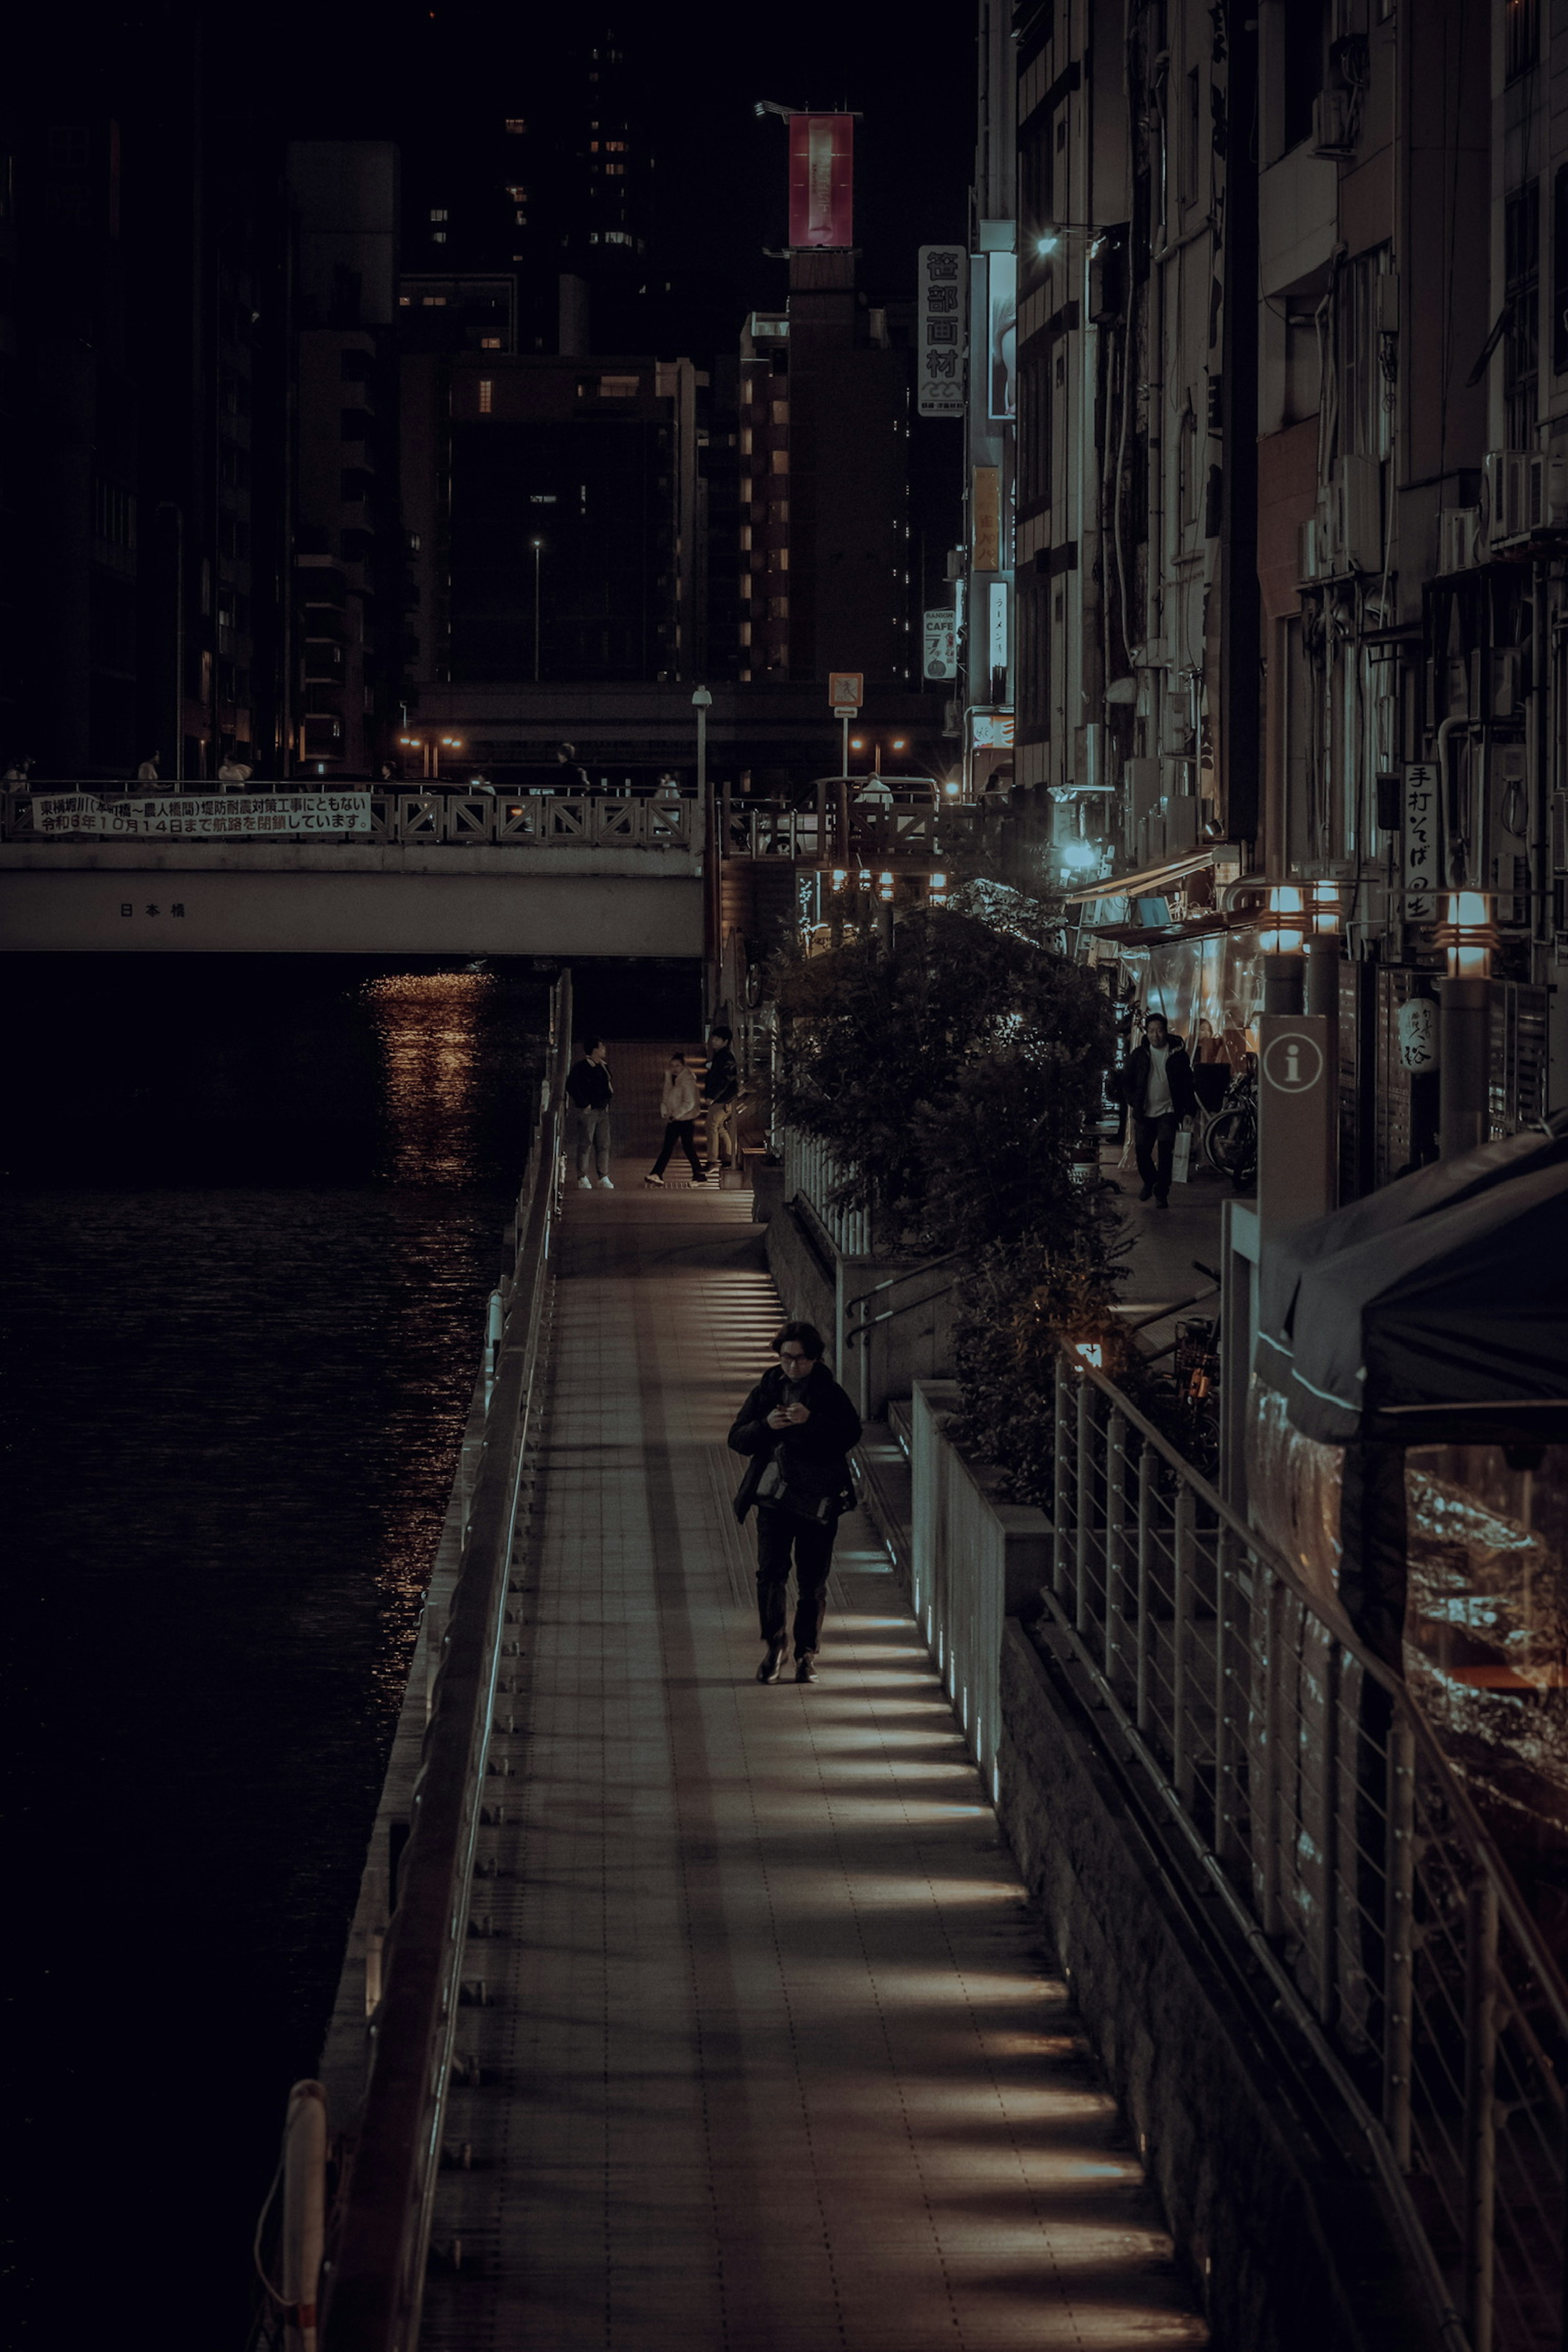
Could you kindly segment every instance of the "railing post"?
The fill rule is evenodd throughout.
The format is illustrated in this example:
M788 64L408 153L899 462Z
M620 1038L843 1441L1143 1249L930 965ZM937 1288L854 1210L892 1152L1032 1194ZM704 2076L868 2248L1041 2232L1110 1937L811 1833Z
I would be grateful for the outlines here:
M1254 1576L1267 1579L1265 1608L1265 1649L1262 1660L1262 1769L1258 1802L1253 1812L1253 1856L1260 1883L1262 1923L1266 1937L1279 1937L1284 1931L1281 1878L1280 1827L1284 1793L1282 1752L1283 1692L1281 1647L1285 1593L1277 1576L1259 1563Z
M1215 1852L1222 1862L1234 1862L1241 1849L1234 1771L1237 1744L1230 1705L1227 1657L1227 1637L1240 1597L1233 1575L1235 1539L1231 1528L1222 1522L1215 1532L1214 1779L1213 1789Z
M1191 1619L1194 1602L1194 1497L1184 1479L1178 1487L1174 1518L1173 1614L1173 1713L1172 1734L1173 1781L1183 1805L1190 1810L1194 1787L1194 1771L1186 1691Z
M1068 1423L1070 1406L1070 1383L1065 1359L1058 1354L1055 1365L1053 1497L1053 1589L1058 1599L1065 1599L1068 1591L1068 1541L1067 1520L1068 1509L1070 1448Z
M1152 1537L1152 1520L1158 1455L1145 1438L1140 1455L1136 1517L1135 1719L1140 1735L1147 1738L1150 1728L1149 1668L1152 1631L1151 1579Z
M1338 1983L1339 1833L1339 1768L1343 1657L1337 1639L1330 1635L1324 1662L1322 1734L1319 1748L1322 1774L1320 1832L1321 1860L1321 1895L1316 1923L1318 1973L1321 1995L1320 2016L1324 2026L1333 2026L1339 2005Z
M1403 2172L1410 2168L1413 2042L1415 1847L1415 1735L1409 1724L1396 1712L1388 1733L1385 1855L1384 2121L1396 2164Z
M1077 1376L1076 1432L1075 1626L1079 1634L1087 1637L1091 1630L1089 1558L1094 1519L1093 1489L1094 1423L1092 1411L1092 1388L1088 1377L1080 1372Z
M1120 1409L1113 1409L1109 1416L1106 1433L1106 1499L1105 1524L1106 1600L1102 1668L1114 1688L1120 1634L1125 1624L1126 1544L1125 1515L1126 1422Z
M1465 2255L1466 2310L1471 2352L1493 2352L1496 2158L1496 1986L1498 1954L1497 1888L1489 1875L1473 1882L1467 1894L1466 2154Z

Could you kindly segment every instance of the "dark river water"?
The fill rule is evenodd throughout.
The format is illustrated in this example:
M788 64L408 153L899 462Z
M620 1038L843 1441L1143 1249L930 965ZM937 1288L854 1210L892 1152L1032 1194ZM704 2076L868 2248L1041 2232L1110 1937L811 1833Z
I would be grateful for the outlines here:
M248 2308L248 2235L271 2172L288 2084L315 2068L421 1600L448 1493L509 1207L524 1161L542 1065L545 984L523 971L374 967L337 960L52 959L6 962L3 1320L9 2051L21 2087L15 2342L84 2347L150 2326L170 2346L239 2346Z

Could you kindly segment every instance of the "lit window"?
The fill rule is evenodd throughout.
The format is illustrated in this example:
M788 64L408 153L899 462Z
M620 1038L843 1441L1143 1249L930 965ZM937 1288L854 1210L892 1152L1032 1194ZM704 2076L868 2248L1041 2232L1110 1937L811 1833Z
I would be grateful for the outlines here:
M624 176L626 168L624 164L616 163L605 163L603 167L605 173L611 176L619 175Z
M589 150L590 153L596 154L599 152L599 142L596 139L590 142Z
M433 208L429 214L429 218L432 223L443 223L448 220L448 210L445 208Z
M521 226L527 226L527 214L522 208L517 208L514 215L515 225Z
M789 414L788 400L775 400L771 406L771 420L775 425L787 425Z
M422 307L446 307L447 298L439 295L426 295L421 299Z
M635 398L639 391L639 377L634 375L605 375L599 379L599 391L602 397L617 398Z
M480 379L479 383L479 405L480 414L490 414L492 409L493 380Z
M523 184L513 184L507 186L506 193L514 203L526 203L529 193L527 186Z
M411 298L405 295L400 295L399 299L399 307L411 307Z
M787 473L789 461L787 452L781 449L774 449L771 454L771 469L774 474Z
M629 234L622 231L611 230L605 233L605 242L626 246L630 246L633 241Z
M624 153L627 152L627 143L624 141L613 141L607 140L604 142L605 152L615 153Z
M526 120L521 118L507 118L505 121L505 131L510 135L521 135L525 133L527 129Z
M431 240L434 244L444 245L447 240L447 232L438 229L432 232Z
M488 350L500 350L502 346L502 339L499 337L482 337L480 341L480 348Z

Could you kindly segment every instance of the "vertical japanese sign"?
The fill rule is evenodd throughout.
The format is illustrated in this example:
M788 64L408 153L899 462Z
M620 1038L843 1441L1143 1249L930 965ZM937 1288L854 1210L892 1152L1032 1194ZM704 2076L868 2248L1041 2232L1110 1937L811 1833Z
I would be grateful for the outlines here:
M853 242L853 116L847 114L798 114L789 117L789 244L791 247L848 247Z
M1436 763L1407 763L1405 770L1404 844L1405 920L1415 923L1435 921L1437 912L1436 893L1441 880L1439 827L1440 814L1439 774Z
M994 421L1012 421L1016 414L1016 256L1011 253L993 252L987 256L988 416Z
M930 680L950 679L957 676L957 625L955 612L947 608L928 608L923 614L923 677Z
M953 245L928 245L918 249L917 408L921 416L962 416L964 406L964 325L968 257L963 247Z
M1002 570L1000 473L996 467L976 466L972 470L971 514L973 569L978 572L994 572Z

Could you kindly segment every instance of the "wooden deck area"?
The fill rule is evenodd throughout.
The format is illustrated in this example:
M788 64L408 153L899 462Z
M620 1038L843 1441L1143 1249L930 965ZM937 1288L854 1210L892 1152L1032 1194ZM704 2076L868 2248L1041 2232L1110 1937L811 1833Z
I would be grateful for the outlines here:
M648 1048L610 1052L625 1119L611 1193L568 1192L537 1509L520 1564L522 1654L493 1758L502 1822L483 1831L468 1975L485 1987L458 2034L468 2079L451 2094L423 2352L921 2352L1198 2344L1205 2340L1117 2115L1089 2059L929 1658L867 1522L843 1528L816 1687L759 1686L750 1544L728 1508L738 1469L722 1439L780 1313L744 1192L643 1190Z

